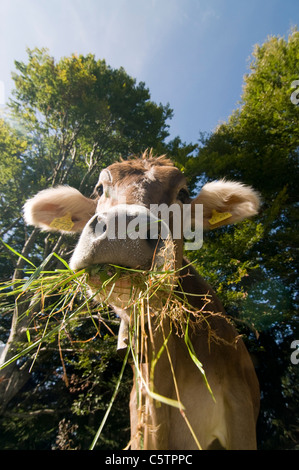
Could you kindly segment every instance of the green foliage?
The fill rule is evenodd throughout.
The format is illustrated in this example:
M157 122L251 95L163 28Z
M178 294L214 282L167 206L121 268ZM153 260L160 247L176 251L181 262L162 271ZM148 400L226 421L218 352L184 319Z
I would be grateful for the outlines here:
M239 180L254 187L261 194L262 206L259 216L252 223L257 225L259 232L259 239L253 238L256 252L251 254L251 258L255 257L259 265L256 275L260 277L277 276L289 285L294 293L296 289L298 261L296 247L298 243L298 188L299 108L291 102L292 84L298 73L297 69L299 45L299 32L295 29L287 38L270 37L262 46L255 46L250 72L245 78L245 84L240 106L232 115L228 122L221 125L213 135L202 137L202 144L195 159L197 175L204 173L206 178L224 177ZM248 255L240 239L240 231L249 229L243 224L233 229L234 243L229 249L232 254L238 245ZM219 245L219 237L212 233L207 235L207 242L216 238ZM229 240L224 240L225 246L229 247ZM246 239L246 231L242 234Z
M220 125L212 135L201 135L201 144L194 162L194 175L202 175L205 179L224 178L241 181L252 186L261 193L262 205L259 215L250 221L205 234L204 245L200 252L191 254L199 269L212 284L223 301L228 313L233 316L239 327L243 325L245 333L254 332L256 340L250 340L249 345L256 358L262 390L262 412L259 426L261 430L260 445L271 449L271 431L273 439L273 447L292 448L298 437L298 422L294 416L285 412L285 408L298 408L298 397L290 392L285 400L285 383L295 390L298 377L298 367L290 365L290 342L298 337L298 220L298 190L299 108L291 100L293 80L298 80L299 33L295 28L287 38L271 37L263 44L255 46L249 72L246 76L240 105L225 124Z
M9 104L11 111L9 121L0 120L1 218L0 232L6 244L0 246L1 266L0 280L12 278L16 281L26 275L32 266L25 260L29 258L37 267L44 260L48 260L47 269L65 268L59 258L50 255L54 251L68 259L77 237L42 233L25 226L22 217L22 207L25 201L41 189L59 184L70 184L89 197L102 169L117 159L151 147L166 147L164 140L168 135L168 121L173 115L169 106L158 105L150 100L150 94L144 83L138 83L122 69L112 69L102 60L96 60L94 55L65 57L56 62L46 49L28 50L28 62L15 62L16 70L13 74L15 88ZM40 347L40 360L20 359L13 369L2 369L0 380L0 400L1 406L7 394L7 376L21 378L23 383L2 411L1 424L1 448L10 449L89 448L111 396L122 363L116 354L115 337L106 336L82 344L82 337L87 340L94 335L88 321L74 326L72 332L79 343L72 343L60 333L60 343L44 333L43 340L48 339L47 348ZM42 313L34 325L27 311L26 302L18 302L13 312L7 308L7 301L2 301L0 339L6 343L10 331L11 346L7 359L19 351L19 346L30 348L41 337L36 336L42 326L47 331ZM105 430L97 444L98 448L120 448L128 443L128 388L124 387L119 392ZM23 255L18 258L7 246ZM33 360L34 364L31 374L27 375ZM57 308L61 307L59 296ZM68 376L69 384L63 381Z
M263 228L262 224L249 220L237 225L238 226L228 228L218 229L205 235L205 239L202 248L197 252L193 252L187 253L189 259L193 261L204 278L208 279L221 299L230 314L236 314L247 295L248 283L247 281L251 276L253 272L259 269L259 264L255 254L256 244L260 241L263 236Z
M194 194L205 181L222 177L250 184L261 193L262 206L260 213L254 219L229 227L205 232L202 250L186 253L201 273L213 286L242 333L254 357L262 390L262 406L258 429L259 448L298 448L298 382L299 366L290 363L290 343L298 337L298 190L299 108L291 100L292 82L298 79L299 33L295 28L287 38L271 37L263 44L255 46L249 72L244 79L244 88L240 103L229 119L210 135L201 134L199 144L186 144L178 137L168 143L168 121L173 114L169 106L158 105L150 100L150 93L143 83L138 83L121 68L116 70L92 55L67 57L56 62L45 49L28 50L28 62L16 62L14 99L10 103L12 114L9 122L0 121L1 218L0 232L5 241L38 266L53 250L66 257L76 241L75 237L40 234L23 225L21 208L26 199L45 187L58 184L71 184L89 196L101 170L121 155L125 157L152 147L159 153L168 153L187 176ZM109 404L122 363L115 353L115 338L106 332L94 338L94 325L90 320L74 324L70 337L62 333L59 340L52 341L42 352L42 361L36 361L29 379L7 406L0 420L0 448L11 449L88 448ZM97 444L99 449L119 449L129 441L128 396L131 376L128 370L104 430ZM0 250L2 279L20 275L22 266L13 253L3 246ZM3 302L0 337L5 342L9 332L11 316ZM64 268L56 257L51 259L51 269ZM33 341L35 331L31 330L25 341Z
M112 69L102 60L96 61L94 55L66 57L56 63L46 50L28 50L29 59L28 64L16 62L17 73L13 74L16 86L14 93L15 99L10 102L15 114L22 120L22 125L35 137L43 137L43 156L42 160L45 179L54 171L53 185L60 182L61 176L56 174L62 164L67 165L69 160L88 168L89 174L99 169L98 163L106 164L120 155L124 157L132 153L144 150L148 147L154 147L168 136L166 121L172 117L172 110L167 106L157 105L150 100L150 94L144 83L138 83L122 69ZM76 183L70 180L71 174L67 172L62 178L72 184Z
M19 305L25 305L24 312L17 321L23 322L25 315L28 319L26 333L14 346L14 356L0 367L4 373L9 364L19 361L23 367L30 363L30 378L17 396L8 403L0 420L1 437L0 446L4 449L72 449L89 448L94 437L96 428L102 419L115 388L116 377L123 362L116 354L116 343L118 323L112 314L93 302L86 293L86 286L82 272L73 273L62 259L66 269L47 270L52 257L60 257L53 252L39 267L33 266L24 279L17 279L10 282L4 282L0 289L0 300L6 299L6 310L13 309L14 297ZM100 449L106 446L117 449L120 445L125 446L129 440L128 421L128 393L132 374L127 370L122 381L110 418L95 447ZM116 425L124 431L114 439ZM13 444L13 440L17 440L17 444Z
M56 62L46 49L28 50L28 62L16 62L16 70L13 74L15 86L10 104L11 111L10 124L1 120L0 127L1 210L3 215L1 219L0 232L7 242L21 252L30 235L30 229L24 226L22 218L22 208L24 201L43 188L60 184L68 184L77 188L89 197L101 170L120 156L124 157L147 148L164 145L164 140L168 135L168 121L172 116L172 111L168 106L158 105L150 100L150 94L144 83L138 83L122 69L112 69L102 60L97 61L93 55L65 57ZM52 251L57 241L57 235L36 235L30 247L39 259L44 258ZM9 263L16 263L8 252L3 250L1 255L9 276ZM72 241L68 238L68 244Z
M46 351L40 351L40 358L33 367L30 379L15 398L10 402L0 420L0 449L29 450L48 450L55 449L66 450L70 449L85 450L89 448L102 419L115 388L115 381L123 363L116 353L116 336L107 335L93 340L94 328L91 322L85 321L69 332L69 339L62 335L58 349L57 342L47 344ZM127 369L117 396L105 427L95 449L118 449L123 447L129 442L129 393L132 379L130 370ZM58 350L62 352L64 371ZM86 343L81 342L85 336Z

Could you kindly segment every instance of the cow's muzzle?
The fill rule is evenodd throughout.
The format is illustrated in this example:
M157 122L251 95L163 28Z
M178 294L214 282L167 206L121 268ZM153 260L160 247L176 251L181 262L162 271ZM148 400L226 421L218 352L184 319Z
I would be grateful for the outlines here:
M117 205L104 212L95 214L89 221L85 227L81 235L70 262L70 267L74 270L82 269L95 264L112 264L132 268L150 269L155 264L161 266L165 255L165 247L172 239L168 226L143 206L135 205Z

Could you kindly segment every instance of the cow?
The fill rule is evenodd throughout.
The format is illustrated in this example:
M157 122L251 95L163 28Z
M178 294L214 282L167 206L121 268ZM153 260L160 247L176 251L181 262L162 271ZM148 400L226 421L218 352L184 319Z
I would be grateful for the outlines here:
M173 266L177 277L176 288L195 310L201 312L202 321L194 321L188 331L188 339L192 352L203 366L206 379L186 346L186 338L172 330L168 316L164 318L159 328L152 328L147 337L147 358L141 366L145 378L150 374L150 364L155 350L160 356L154 368L153 388L155 395L148 393L148 389L140 379L140 373L133 367L135 376L130 397L131 449L170 450L214 449L257 449L256 427L260 398L259 385L253 364L243 341L233 325L228 319L220 301L211 287L184 256L184 234L173 236L174 227L186 206L190 208L191 219L194 226L198 207L202 207L201 226L207 230L238 222L257 213L260 205L259 195L250 187L234 181L221 180L205 183L195 198L191 198L188 191L186 178L167 156L155 156L149 151L138 156L117 161L101 171L94 192L90 198L83 196L77 189L67 186L60 186L42 190L24 204L24 215L26 222L43 230L73 233L79 232L80 236L70 261L70 269L76 270L110 264L139 270L144 276L158 266L157 261L170 256L166 248L169 240L172 244ZM120 350L128 345L127 332L132 320L131 306L115 294L108 301L120 319ZM137 217L143 220L147 229L145 235L131 237L129 231L123 236L107 236L111 227L115 227L122 221L126 227ZM161 236L161 226L164 222L151 212L151 207L176 205L181 211L170 217L166 224L169 230L166 238ZM151 219L161 223L157 237L151 237L147 225ZM137 384L142 390L144 418L141 425ZM171 400L181 405L171 407ZM159 403L158 396L167 398ZM158 310L157 304L151 308Z

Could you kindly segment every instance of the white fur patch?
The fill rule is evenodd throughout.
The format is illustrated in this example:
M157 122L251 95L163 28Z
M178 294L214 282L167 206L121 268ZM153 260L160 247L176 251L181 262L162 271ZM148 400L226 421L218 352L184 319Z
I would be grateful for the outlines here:
M81 231L87 222L95 212L95 201L87 198L74 188L67 186L59 186L54 188L49 188L41 191L32 198L27 201L24 206L24 218L26 223L43 229L49 231L53 230L66 231ZM55 225L55 219L59 219L64 220L67 216L69 220L73 220L72 226L68 223L68 230L63 229Z
M146 179L148 179L150 181L156 181L155 168L153 165L145 174Z
M209 221L215 212L231 214L229 218L224 217L223 221L219 220L217 226L240 221L248 217L251 217L257 214L260 204L259 194L250 187L237 182L223 180L210 182L204 185L199 194L192 204L203 204L204 216L204 225L206 229L208 227Z

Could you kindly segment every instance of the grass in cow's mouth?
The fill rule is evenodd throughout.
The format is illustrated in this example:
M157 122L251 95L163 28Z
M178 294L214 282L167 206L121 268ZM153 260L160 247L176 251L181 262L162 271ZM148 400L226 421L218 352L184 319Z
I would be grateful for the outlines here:
M190 356L201 372L208 388L212 392L206 379L202 365L196 356L188 333L191 326L190 317L200 320L202 311L195 312L185 299L178 295L178 272L173 269L172 265L167 265L155 270L145 271L112 265L97 265L75 272L71 270L66 261L53 252L37 268L29 259L25 260L29 267L24 271L22 279L15 279L0 283L0 299L2 303L1 311L2 315L13 312L16 307L20 311L19 321L26 318L26 332L27 342L0 367L2 369L23 356L27 356L34 351L31 369L32 369L42 345L46 344L54 338L58 338L58 347L61 331L70 330L76 322L90 318L94 324L96 335L101 336L100 327L104 327L111 331L112 323L116 322L116 318L111 318L111 311L108 306L110 300L124 301L122 296L126 292L125 302L129 305L131 314L128 336L128 346L122 370L109 406L92 444L91 449L95 446L116 396L129 353L132 358L139 380L140 403L142 399L141 388L145 389L149 397L153 400L179 408L191 432L193 432L184 412L184 406L180 399L179 390L175 399L159 395L154 389L153 380L156 365L162 353L166 352L174 382L176 384L175 374L168 350L168 341L171 333L183 336ZM151 360L148 380L143 376L141 364L146 360L147 348L146 341L152 341L157 327L163 334L163 344L159 351L154 350ZM48 270L49 263L54 260L61 262L63 269ZM163 321L167 316L169 331L164 330ZM23 256L7 245L5 245L18 256ZM63 355L60 349L61 362L63 366ZM200 444L194 435L195 441L200 449ZM158 304L159 314L155 315ZM67 383L66 370L64 378ZM207 305L209 299L205 298Z

